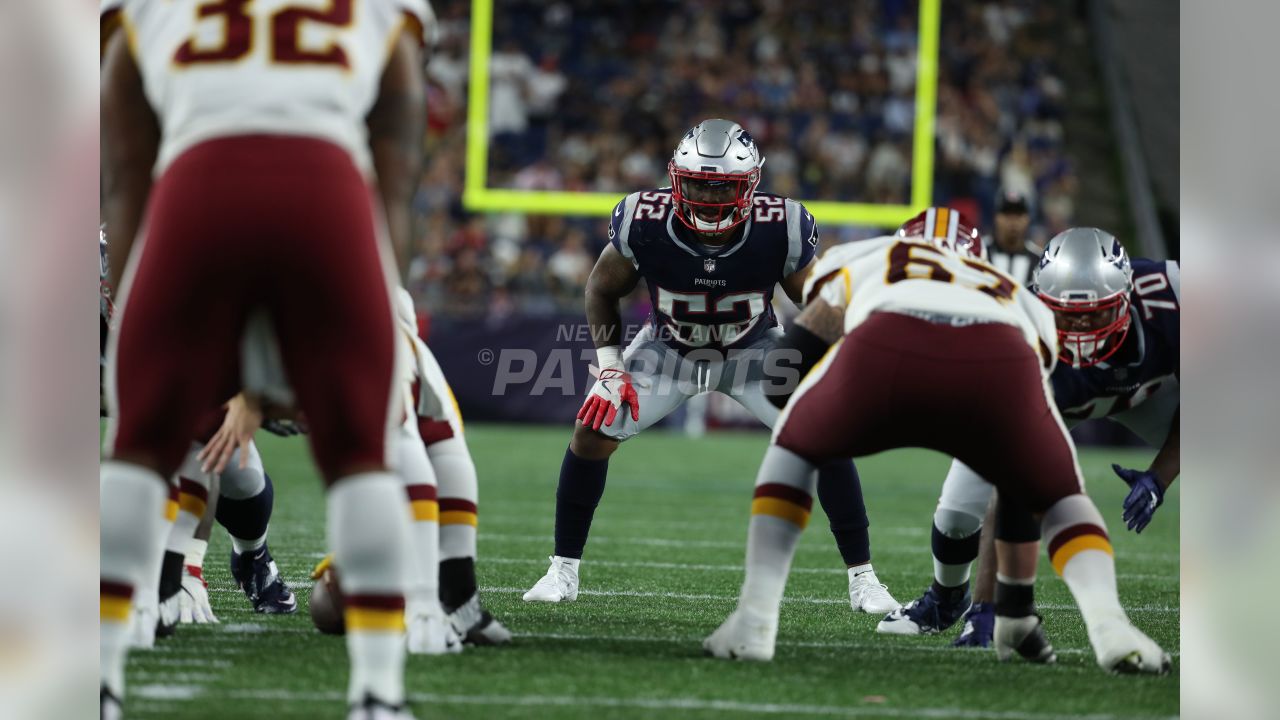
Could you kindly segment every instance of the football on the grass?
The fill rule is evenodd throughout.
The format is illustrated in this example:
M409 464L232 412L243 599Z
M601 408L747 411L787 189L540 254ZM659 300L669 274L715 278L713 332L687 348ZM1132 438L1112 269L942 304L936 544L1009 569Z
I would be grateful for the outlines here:
M343 635L345 631L342 597L336 568L329 563L314 582L309 601L310 614L314 625L321 632L326 634Z

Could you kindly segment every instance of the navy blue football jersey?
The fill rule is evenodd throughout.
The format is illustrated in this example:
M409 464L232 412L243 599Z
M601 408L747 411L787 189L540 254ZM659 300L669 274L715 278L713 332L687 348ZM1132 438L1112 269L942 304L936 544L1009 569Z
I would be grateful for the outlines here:
M1121 348L1107 360L1092 367L1076 369L1060 362L1051 375L1056 402L1064 418L1071 420L1108 417L1136 407L1166 384L1176 380L1180 373L1180 286L1179 267L1176 261L1156 261L1138 258L1132 261L1134 289L1131 295L1131 326Z
M756 192L752 214L742 225L737 239L722 246L708 246L698 241L697 236L674 217L669 187L652 191L632 193L616 206L609 229L610 243L633 264L648 285L652 304L650 319L659 337L683 353L698 348L722 349L748 346L778 324L771 305L775 286L786 277L808 265L814 257L819 239L814 218L799 202L768 193Z

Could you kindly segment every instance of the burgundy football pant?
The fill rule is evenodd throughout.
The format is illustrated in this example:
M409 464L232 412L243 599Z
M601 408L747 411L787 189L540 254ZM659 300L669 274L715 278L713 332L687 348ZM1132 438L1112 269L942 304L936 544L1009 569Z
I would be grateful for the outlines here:
M814 370L816 382L800 391L788 407L776 436L776 443L818 465L836 458L859 457L901 447L925 447L958 458L1009 498L1040 514L1061 498L1083 492L1074 446L1049 398L1038 357L1015 326L990 322L957 327L884 311L872 315L837 346L828 362Z
M308 421L313 454L328 483L349 472L384 468L394 368L394 326L386 268L378 243L371 188L343 149L322 140L283 136L244 136L210 140L184 152L154 186L120 318L115 358L117 429L110 455L150 466L166 478L178 467L203 416L240 389L241 342L249 314L264 309L273 324L287 378Z

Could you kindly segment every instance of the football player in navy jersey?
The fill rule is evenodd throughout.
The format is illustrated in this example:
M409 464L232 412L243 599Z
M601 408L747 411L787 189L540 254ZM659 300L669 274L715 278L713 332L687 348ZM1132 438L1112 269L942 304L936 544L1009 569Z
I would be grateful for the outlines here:
M779 414L771 395L785 397L779 379L800 380L793 360L824 352L826 346L815 338L807 345L790 342L776 354L782 335L771 305L776 284L797 304L819 242L815 219L799 202L757 190L764 160L753 138L738 123L715 118L699 123L681 139L669 164L671 187L627 195L610 217L609 241L588 279L585 310L597 348L596 382L585 400L562 464L556 498L555 547L548 572L523 596L526 601L563 602L577 599L579 566L594 513L604 489L608 460L620 443L657 422L691 397L714 390L734 398L770 428ZM850 601L854 611L886 612L899 607L871 567L866 513L855 467L844 459L819 470L818 494L848 569ZM624 351L619 303L642 279L647 283L653 305L649 321Z
M1120 514L1128 529L1140 532L1147 526L1179 472L1179 351L1180 279L1178 262L1130 259L1116 237L1096 228L1071 228L1050 240L1034 274L1034 290L1054 312L1058 331L1060 362L1050 377L1056 404L1068 425L1090 418L1105 418L1126 426L1159 452L1147 470L1112 467L1131 488ZM887 616L876 629L882 633L929 634L944 631L963 616L965 621L956 645L987 647L994 636L1002 660L1016 652L1043 662L1054 657L1050 647L1001 647L1001 619L1032 617L1035 613L1033 587L1040 541L1040 525L1018 508L998 500L995 540L999 569L994 605L945 600L967 589L970 563L978 556L981 525L992 491L972 470L953 461L934 517L933 548L935 575L933 586L921 597Z

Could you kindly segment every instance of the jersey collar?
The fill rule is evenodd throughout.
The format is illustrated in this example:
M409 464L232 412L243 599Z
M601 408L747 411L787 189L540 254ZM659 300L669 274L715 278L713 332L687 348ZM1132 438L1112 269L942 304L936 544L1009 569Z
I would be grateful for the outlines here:
M744 246L752 229L753 217L749 216L742 226L742 232L738 241L730 245L717 248L710 252L701 251L690 246L679 237L674 226L674 211L669 213L666 228L669 236L673 243L690 255L701 258L721 258L730 256Z

